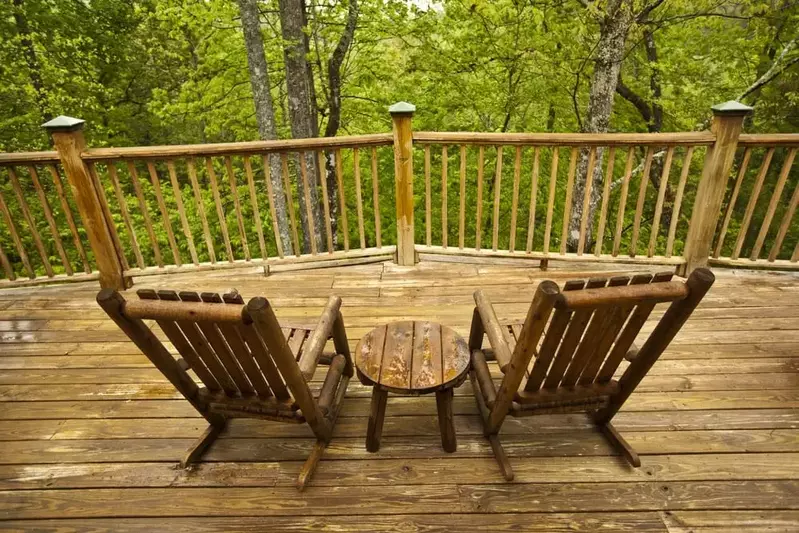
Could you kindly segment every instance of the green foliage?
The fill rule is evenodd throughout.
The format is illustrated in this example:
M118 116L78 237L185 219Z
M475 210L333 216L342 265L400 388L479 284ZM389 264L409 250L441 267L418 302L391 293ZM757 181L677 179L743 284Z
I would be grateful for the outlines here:
M60 113L85 119L90 147L241 141L258 138L237 4L229 0L89 0L85 1L27 0L0 3L0 151L49 150L49 140L39 124ZM584 119L604 3L558 2L448 0L425 7L399 0L361 0L355 39L342 67L342 135L390 131L389 104L403 99L417 105L414 129L513 132L578 131ZM799 35L799 13L795 3L767 3L757 0L675 0L663 3L630 29L621 78L648 107L662 109L662 131L691 131L708 126L710 105L741 96L778 61L790 66L761 88L745 94L744 102L756 108L745 129L750 132L796 132L799 121L799 46L780 59L784 47ZM321 132L327 119L327 61L336 45L347 14L347 2L309 3L310 62L315 78ZM210 260L198 208L206 211L218 262L228 258L205 160L196 160L201 204L196 203L185 160L175 161L181 197L200 262ZM277 1L260 3L279 137L290 136ZM395 241L394 166L390 147L376 150L382 243ZM776 151L742 243L742 255L751 252L788 151ZM122 192L146 265L156 265L153 246L126 166L118 163ZM446 184L448 245L458 245L460 213L460 150L450 146ZM497 248L509 248L515 157L515 147L504 147ZM764 152L755 150L731 217L721 255L732 254ZM136 162L143 195L164 262L174 263L163 217L145 163ZM243 245L224 160L214 160L223 214L235 257L243 257ZM481 246L492 247L496 149L486 148L483 175ZM528 148L521 155L515 247L526 248L533 155ZM548 205L552 150L540 151L533 249L541 250ZM467 248L476 245L477 148L467 150L464 237ZM243 159L232 158L250 255L261 256ZM192 260L165 162L156 162L165 204L183 263ZM361 150L361 195L366 246L376 243L370 149ZM552 216L550 250L560 249L569 153L565 147L560 153ZM24 193L55 270L63 269L27 170L18 169ZM19 204L3 169L0 173L0 191L39 274L43 268ZM431 152L431 229L433 245L442 242L441 150L437 145ZM277 255L261 158L250 158L268 256ZM39 173L72 265L79 271L81 262L49 173L40 166ZM680 255L702 165L701 149L692 160L672 254ZM617 152L602 251L612 252L626 150ZM130 266L137 265L133 245L105 164L97 167ZM651 125L630 101L617 95L611 123L612 131L646 131ZM342 151L350 246L359 245L352 151ZM415 153L416 241L426 242L424 154L420 146ZM630 181L618 253L629 253L641 173ZM768 254L799 178L794 170L790 171L760 256ZM678 150L671 171L665 212L656 241L657 253L663 254L683 152ZM636 253L646 253L657 191L648 185ZM4 219L0 244L21 275L25 275ZM799 236L799 220L792 221L779 258L789 258ZM292 179L294 209L299 214L301 191ZM653 38L657 60L646 49L647 34ZM636 150L633 167L640 165L646 154ZM339 249L343 240L343 225L338 221ZM78 233L91 256L82 227ZM724 209L731 201L732 181Z

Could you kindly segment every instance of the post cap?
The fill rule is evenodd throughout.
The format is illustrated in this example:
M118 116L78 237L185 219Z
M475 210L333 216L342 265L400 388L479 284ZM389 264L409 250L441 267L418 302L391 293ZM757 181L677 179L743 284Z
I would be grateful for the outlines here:
M716 115L745 115L751 112L753 108L734 100L731 100L726 102L712 106L711 108L715 116Z
M43 124L41 126L51 132L58 131L73 131L81 129L85 122L84 120L61 115Z
M412 104L407 102L401 101L389 106L388 111L392 114L411 114L415 112L416 106Z

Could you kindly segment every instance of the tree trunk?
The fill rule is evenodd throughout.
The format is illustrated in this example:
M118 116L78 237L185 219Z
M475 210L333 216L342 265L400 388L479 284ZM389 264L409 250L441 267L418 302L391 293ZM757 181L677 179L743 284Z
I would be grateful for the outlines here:
M604 133L608 131L619 74L624 54L626 38L634 20L632 9L632 0L609 0L604 17L600 24L600 37L597 45L589 96L589 103L583 130L588 133ZM579 239L581 222L583 211L583 201L586 182L589 150L585 149L580 154L575 180L567 244L570 251L576 250ZM585 242L589 242L593 227L594 213L601 199L604 151L598 148L592 183Z
M353 39L359 13L359 6L357 0L350 0L345 27L334 51L327 63L328 87L329 94L327 96L329 113L324 135L329 138L336 135L340 127L341 121L341 68L347 52L352 44ZM337 240L338 196L335 171L335 157L333 152L328 152L326 162L326 169L325 173L331 213L331 222L333 234Z
M277 139L274 109L269 80L268 67L265 56L258 9L256 0L238 0L247 55L249 74L253 93L253 97L260 138L266 140ZM270 170L264 169L264 173L269 172L269 176L272 186L274 197L269 200L274 202L279 233L284 253L292 254L292 242L289 229L287 203L281 173L281 165L278 157L269 156Z
M289 113L292 136L296 138L315 137L318 131L315 108L312 72L306 56L308 48L306 29L305 0L279 0L279 7L284 50ZM297 184L301 219L303 230L303 252L310 253L311 238L315 239L318 248L322 249L322 235L324 231L324 221L321 214L318 186L319 182L318 160L313 152L305 152L305 159L314 229L314 234L312 235L305 205L302 182L299 171L295 173Z

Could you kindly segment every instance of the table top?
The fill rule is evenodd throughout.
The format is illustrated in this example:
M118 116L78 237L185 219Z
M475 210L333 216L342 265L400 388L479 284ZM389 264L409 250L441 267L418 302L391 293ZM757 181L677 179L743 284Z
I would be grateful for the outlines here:
M365 384L379 385L390 391L407 394L420 394L457 386L464 380L469 366L469 353L467 344L462 337L450 328L433 322L421 321L402 321L379 326L368 333L359 341L355 353L355 361L359 376Z

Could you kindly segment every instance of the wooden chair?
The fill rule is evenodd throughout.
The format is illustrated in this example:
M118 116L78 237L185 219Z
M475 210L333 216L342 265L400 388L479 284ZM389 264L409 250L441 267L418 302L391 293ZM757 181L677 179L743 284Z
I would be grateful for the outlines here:
M638 455L613 427L611 420L681 328L716 279L708 269L701 268L694 271L685 283L671 280L672 273L651 274L565 283L563 293L553 281L544 281L538 287L524 323L500 323L486 295L481 290L475 293L476 306L473 317L469 343L471 358L470 377L487 436L504 477L513 480L513 472L498 438L498 433L506 416L524 416L543 413L587 411L610 443L634 466L640 466ZM662 302L672 302L640 350L634 344L634 340L655 306ZM497 391L486 362L492 354L481 349L484 334L488 336L494 357L504 376ZM630 363L618 380L612 378L625 357Z
M301 491L312 475L331 435L353 368L340 308L341 300L334 296L330 298L315 328L281 328L271 306L265 298L255 297L245 305L238 293L224 294L141 290L137 292L139 299L127 301L114 289L104 289L97 295L97 302L150 360L209 423L208 429L188 451L180 463L184 467L197 460L223 430L228 419L236 417L257 418L281 422L308 423L317 441L299 476L297 486ZM332 335L336 353L327 360L329 367L320 393L315 399L308 384L322 358L323 348ZM154 320L182 357L176 360L143 320ZM205 387L199 387L195 381L195 375Z

